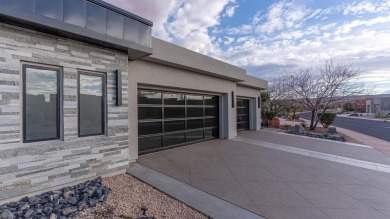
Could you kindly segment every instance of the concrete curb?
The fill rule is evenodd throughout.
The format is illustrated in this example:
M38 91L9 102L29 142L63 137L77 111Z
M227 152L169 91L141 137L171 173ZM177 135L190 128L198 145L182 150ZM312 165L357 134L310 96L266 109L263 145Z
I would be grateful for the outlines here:
M309 139L313 139L323 141L344 144L351 146L355 146L367 148L372 148L371 146L360 144L353 143L347 142L342 142L330 140L326 139L314 138L306 136L296 135L280 132L276 132L262 129L260 131L276 133L282 135L296 136L297 137Z
M337 115L337 117L345 118L358 119L364 120L379 121L386 122L390 122L390 120L381 119L373 118L367 118L361 117L349 116Z
M247 210L237 206L231 203L218 198L200 190L180 181L142 165L137 163L132 163L127 170L127 173L152 186L180 201L214 219L234 219L238 218L253 219L264 219L264 218Z

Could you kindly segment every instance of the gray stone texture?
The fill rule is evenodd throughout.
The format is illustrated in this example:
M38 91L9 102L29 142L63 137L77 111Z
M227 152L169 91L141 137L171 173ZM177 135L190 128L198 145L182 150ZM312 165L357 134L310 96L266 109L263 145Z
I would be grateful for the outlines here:
M297 134L301 134L305 133L305 131L302 125L298 124L297 123L294 127L294 133Z
M116 171L127 167L129 158L128 137L128 55L122 52L38 32L0 23L0 200L87 178ZM63 140L29 143L22 143L22 126L21 67L22 63L34 63L61 67L63 72ZM107 100L108 104L107 117L107 136L78 137L77 112L77 70L86 70L107 73ZM122 82L123 106L116 106L115 102L116 96L115 75L113 71L119 69L122 73Z

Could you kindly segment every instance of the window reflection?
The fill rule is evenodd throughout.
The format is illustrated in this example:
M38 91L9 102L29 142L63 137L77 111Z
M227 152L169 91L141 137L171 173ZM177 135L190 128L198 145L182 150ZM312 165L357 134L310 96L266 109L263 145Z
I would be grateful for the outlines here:
M184 105L185 103L185 95L181 94L175 94L167 93L169 94L164 94L164 104L167 105Z
M191 95L187 95L187 105L203 105L203 96Z
M104 116L103 112L104 112L103 84L103 75L80 74L79 79L79 136L98 135L104 133L104 128L103 124Z
M143 91L138 91L138 104L161 104L162 102L162 96L161 92L150 91L146 91L142 90Z
M58 89L59 69L51 70L47 68L35 67L25 67L25 92L24 96L25 108L25 129L24 131L25 141L47 140L52 139L58 139L59 137L58 123L59 111L59 94Z

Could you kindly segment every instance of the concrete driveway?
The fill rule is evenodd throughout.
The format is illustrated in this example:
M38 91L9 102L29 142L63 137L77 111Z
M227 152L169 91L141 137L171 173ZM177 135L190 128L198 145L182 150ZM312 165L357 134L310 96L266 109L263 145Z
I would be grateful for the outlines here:
M390 158L372 148L288 135L263 131L256 132L241 132L237 138L230 140L215 140L141 156L138 162L144 165L236 205L268 218L390 218L390 165Z

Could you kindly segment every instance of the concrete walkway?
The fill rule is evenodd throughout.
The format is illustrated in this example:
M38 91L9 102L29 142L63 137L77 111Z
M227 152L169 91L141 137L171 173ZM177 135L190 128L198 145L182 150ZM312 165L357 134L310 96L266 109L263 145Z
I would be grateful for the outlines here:
M270 132L258 131L260 132L239 132L239 138L230 140L215 140L191 145L179 148L141 156L138 162L153 169L226 201L268 218L390 218L390 174L376 168L370 169L367 165L374 163L390 169L390 158L383 154L371 148L305 138ZM331 159L320 159L329 156L350 158L352 162L341 163ZM298 151L306 153L295 153Z

